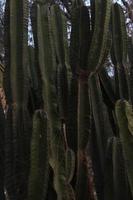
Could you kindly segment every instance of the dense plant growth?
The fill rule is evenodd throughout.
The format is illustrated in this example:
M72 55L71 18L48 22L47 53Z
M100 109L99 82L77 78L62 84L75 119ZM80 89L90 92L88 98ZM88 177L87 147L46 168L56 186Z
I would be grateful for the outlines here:
M123 199L128 200L133 199L133 112L132 108L133 102L133 43L131 35L127 33L123 8L118 3L114 3L110 0L90 0L90 6L86 6L82 0L63 1L41 0L35 0L31 5L31 9L29 10L28 0L6 0L4 21L5 69L2 64L0 68L3 72L0 75L1 84L4 88L6 99L6 109L1 104L0 111L0 200L97 200L119 200ZM34 42L34 46L28 46L28 21L29 11L31 20ZM112 63L114 71L114 76L109 78L107 67L108 62Z

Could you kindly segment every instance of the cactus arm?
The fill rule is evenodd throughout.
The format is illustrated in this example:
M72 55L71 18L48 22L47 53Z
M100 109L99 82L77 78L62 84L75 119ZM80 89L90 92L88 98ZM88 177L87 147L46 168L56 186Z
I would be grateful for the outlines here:
M77 157L78 161L77 172L77 179L76 188L77 196L76 198L80 200L81 198L85 199L90 198L89 189L88 190L89 186L88 167L88 157L86 151L87 143L88 145L89 136L90 130L89 132L90 124L90 106L89 97L88 82L84 82L84 79L82 83L80 80L78 90L79 95L78 98L78 153ZM81 187L82 184L84 189L82 190ZM84 190L84 196L82 196L83 194L83 190Z
M113 107L116 101L116 99L113 87L111 83L111 79L108 75L107 73L108 73L106 69L106 68L103 67L99 73L100 79L103 87L108 97L110 102L111 102L111 103Z
M74 75L75 74L76 74L78 66L79 66L79 20L76 20L80 18L79 11L80 9L78 8L77 8L73 9L73 10L71 18L72 28L70 38L70 63L71 69Z
M53 43L49 18L49 9L47 4L45 5L41 5L37 4L37 23L38 25L37 29L38 39L39 62L41 70L42 75L43 87L44 105L48 116L50 135L50 148L51 154L50 159L50 163L53 169L54 173L54 186L57 193L58 199L67 199L67 190L66 179L65 158L65 150L62 132L61 131L61 125L58 110L58 104L56 91L54 78L56 69L55 54Z
M57 87L58 99L60 114L60 118L65 121L66 121L67 109L67 94L68 90L67 73L67 66L66 64L68 63L67 56L67 51L68 47L67 40L67 21L60 8L56 5L52 5L50 9L50 14L49 18L50 22L51 30L53 38L53 44L55 48L55 53L57 57L58 66L57 67Z
M67 182L70 183L71 182L74 175L75 169L75 159L76 161L75 157L75 153L69 148L67 148L66 153L66 163L67 177Z
M28 4L26 0L22 0L24 1L18 3L14 0L10 1L10 27L11 25L10 32L10 50L12 49L14 50L10 52L11 70L11 74L14 74L13 78L12 76L11 78L12 92L14 100L14 102L19 103L23 103L26 99L27 101L26 94L27 96L26 92L25 87L26 89L25 77L26 79L25 67L27 64L27 53L28 33ZM17 29L16 30L16 25L18 25ZM19 13L18 15L18 11L19 9Z
M103 5L102 2L103 1L98 1L96 0L95 3L95 19L94 30L91 43L88 57L88 61L89 71L90 71L94 72L99 66L98 67L99 61L101 64L101 61L103 58L104 53L106 49L106 43L108 39L108 33L110 17L111 6L111 2L110 0L104 1ZM101 30L101 26L103 26L102 28ZM104 15L102 14L103 12L104 14ZM95 54L95 59L94 57Z
M116 3L112 5L112 18L113 28L112 26L113 32L114 48L116 59L119 64L123 64L124 65L126 64L127 56L127 35L126 30L125 19L122 7L117 3Z
M42 90L42 82L41 77L40 70L38 66L38 61L36 61L36 56L37 58L36 54L37 50L34 48L30 46L28 47L29 57L29 61L28 66L29 72L29 76L28 78L30 87L29 90L29 94L30 92L29 96L28 107L32 114L34 113L34 110L38 109L43 107L43 103Z
M79 50L79 65L77 69L78 81L78 108L77 113L78 137L78 141L77 162L77 172L76 193L76 198L79 199L83 198L84 199L88 199L90 198L89 189L89 181L88 160L88 156L86 150L89 138L90 128L90 100L89 96L88 75L89 77L88 70L88 64L87 62L89 49L90 35L90 20L89 15L88 8L84 6L81 6L79 12L80 12L79 25L79 45L80 49ZM83 190L81 189L81 185L83 185L84 189L84 196L83 194Z
M50 9L51 12L50 17L51 23L51 27L53 35L53 37L55 44L56 52L58 60L58 62L62 65L66 64L65 63L65 51L64 40L67 40L67 38L64 38L64 27L66 27L67 26L65 17L62 12L58 5L52 5Z
M88 66L88 56L90 44L90 20L89 11L87 7L86 6L82 6L81 8L80 6L79 15L79 64L78 68L80 68L83 70L87 70ZM76 69L78 70L80 69Z
M119 127L119 131L120 137L122 144L124 158L125 164L127 171L128 179L130 187L130 189L133 197L133 169L132 165L133 149L133 137L131 133L128 128L128 120L126 116L126 110L125 112L126 106L127 105L129 105L127 101L123 101L119 100L120 101L117 101L115 109L116 109L116 114L117 120Z
M119 138L115 138L114 136L113 141L113 150L112 154L113 168L113 174L114 184L113 182L114 188L114 199L120 199L124 198L125 199L131 199L129 187L128 182L126 171L123 155L122 148L122 146Z
M130 98L129 95L129 84L127 66L127 36L125 23L125 19L123 11L120 5L116 3L112 5L112 31L113 45L115 58L117 63L116 64L116 68L118 75L119 87L120 97L128 100Z
M106 40L103 48L103 52L100 56L99 61L96 72L99 72L101 69L102 68L104 67L108 58L110 51L112 43L112 40L110 36L111 32L109 30L107 34L107 39Z
M112 31L113 43L114 47L115 57L117 61L117 62L121 63L122 59L122 46L121 39L122 39L120 36L120 40L119 37L120 35L121 37L120 24L120 20L119 11L116 10L120 8L119 7L117 3L113 5L112 6Z
M41 110L37 110L34 115L33 118L33 130L31 144L31 160L30 171L28 187L28 200L32 199L33 200L42 199L42 196L45 200L46 196L48 183L49 169L48 171L49 166L48 161L48 141L47 124L47 120L45 116L45 113Z
M5 145L7 149L5 157L5 166L8 177L5 173L5 180L7 187L7 191L9 198L18 199L22 199L26 198L27 192L27 182L26 178L28 177L29 157L29 151L30 129L30 123L29 114L27 110L28 91L27 88L27 59L28 51L27 53L28 39L28 1L26 0L21 1L11 0L12 1L7 1L5 19L7 22L7 32L4 39L7 39L6 47L10 49L6 50L5 60L7 60L6 65L6 74L4 82L6 95L7 95L7 99L9 107L7 115L8 115L8 119L6 121L6 129L5 133L7 141L6 145ZM11 154L12 161L8 158ZM28 165L25 168L25 162ZM12 189L10 184L12 180ZM24 191L21 195L21 191Z
M78 146L77 142L78 138L77 129L77 114L78 98L77 100L78 92L78 80L75 78L71 78L70 87L68 95L69 95L68 98L68 119L66 125L67 123L67 132L66 130L68 145L76 154Z
M28 4L26 0L24 1L17 2L13 0L9 2L7 0L7 6L6 4L7 11L5 15L5 20L7 23L7 30L6 28L7 33L4 38L8 40L8 45L6 42L6 47L9 48L6 52L7 66L6 65L7 75L9 77L5 77L5 83L6 85L7 83L6 82L10 82L11 92L12 94L8 95L7 93L7 99L9 103L22 104L26 104L27 98L27 90L25 90L26 86L26 70L27 60L27 56L28 34ZM5 92L7 88L5 86Z
M105 148L105 137L104 124L103 120L104 118L102 110L103 110L102 97L101 91L100 88L100 84L98 78L98 76L95 76L93 75L90 80L91 88L91 98L93 114L96 127L97 137L97 141L99 148L99 154L101 163L101 167L103 171L104 162Z
M105 159L105 164L104 179L104 198L107 199L111 200L114 199L114 192L113 177L113 167L112 156L113 152L112 154L113 146L113 138L109 138L107 142L106 154Z
M99 68L103 67L104 63L106 60L106 59L108 56L111 46L111 40L109 28L110 19L111 9L111 0L107 0L109 1L106 1L105 6L105 16L103 30L103 40L101 45L101 49L99 49L100 53L99 62L98 60L97 68L99 71Z

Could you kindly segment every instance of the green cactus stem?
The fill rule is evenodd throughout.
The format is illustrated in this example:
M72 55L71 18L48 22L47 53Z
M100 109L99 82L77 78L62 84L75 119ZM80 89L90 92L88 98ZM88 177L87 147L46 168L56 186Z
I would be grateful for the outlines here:
M128 178L127 177L125 165L123 156L122 147L121 143L119 138L115 138L114 136L113 141L112 157L113 165L113 179L114 195L114 199L118 199L118 200L123 198L126 199L131 199L131 194L129 188Z
M118 82L119 86L120 98L125 98L127 101L129 98L129 83L128 79L129 79L128 75L127 66L127 34L126 30L125 19L122 7L117 3L116 3L112 5L112 30L113 46L114 54L116 62L116 68L118 75Z
M49 170L48 155L48 138L47 123L47 119L43 110L36 110L33 119L33 130L31 142L31 154L30 161L31 159L30 170L29 180L28 189L28 200L37 200L42 199L43 196L44 200L46 198L48 183Z
M13 0L9 1L6 1L5 24L5 56L6 64L4 82L4 89L6 94L7 102L9 107L7 115L5 132L6 141L5 150L5 186L10 199L25 199L27 195L27 181L29 169L29 157L30 131L31 127L29 115L27 108L28 95L27 72L28 50L27 52L28 42L28 1L24 0L20 1Z
M48 119L48 125L50 133L50 164L53 169L54 173L54 187L56 191L58 200L66 200L68 199L68 195L67 190L68 186L66 180L66 174L65 153L65 147L64 140L62 132L62 128L58 110L58 101L57 97L55 80L56 74L56 68L55 49L53 43L52 31L51 27L50 18L50 10L48 4L42 5L38 3L37 6L37 33L38 41L39 63L42 75L43 87L44 106L47 113Z
M125 164L127 172L128 179L130 187L130 189L133 197L133 165L132 161L133 153L133 147L132 142L133 144L133 139L132 130L131 132L129 131L133 129L128 128L130 127L130 119L132 120L133 113L132 115L132 106L126 101L119 100L116 104L116 114L118 122L119 128L119 132L122 145L123 152Z

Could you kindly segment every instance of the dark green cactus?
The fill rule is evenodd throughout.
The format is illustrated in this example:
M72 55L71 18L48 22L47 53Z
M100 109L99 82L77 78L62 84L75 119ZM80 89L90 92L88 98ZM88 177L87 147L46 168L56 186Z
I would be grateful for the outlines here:
M53 45L55 48L55 52L58 65L57 66L57 88L58 98L60 117L63 121L66 121L67 113L67 99L68 95L67 93L68 88L67 77L68 51L67 31L67 20L65 16L63 14L61 10L58 5L52 5L50 9L51 14L49 18L51 29L52 34L53 38Z
M67 181L69 184L72 180L74 175L75 169L75 163L76 165L75 160L76 162L75 154L72 150L68 148L66 151L66 173Z
M28 71L27 69L28 73L28 77L29 89L28 105L29 111L32 116L34 112L37 109L41 109L43 108L43 104L42 89L42 85L40 69L38 67L38 63L36 61L35 50L36 49L31 46L28 47L29 56Z
M116 62L116 69L118 76L118 80L119 88L120 98L124 98L128 100L129 98L129 80L127 68L127 35L126 31L125 20L123 10L121 6L118 4L116 3L112 5L112 33L113 43L114 55Z
M48 115L49 124L50 138L50 165L52 166L54 173L54 186L57 193L58 199L68 199L67 188L70 188L69 187L66 182L66 175L65 154L65 144L63 138L61 126L61 123L58 111L58 102L56 92L55 81L56 69L55 50L53 44L52 32L51 28L50 19L50 12L48 8L48 4L44 5L37 4L37 16L38 24L37 31L38 35L39 50L38 48L39 54L39 62L43 79L43 84L44 104L46 111ZM43 26L40 26L42 22Z
M109 138L108 144L106 157L105 176L105 186L104 191L106 200L107 199L122 199L120 198L128 199L132 199L130 191L129 186L128 180L126 172L126 167L124 161L123 155L122 146L120 139L121 138L112 137L114 138Z
M28 179L29 163L29 154L30 134L30 130L31 126L30 121L29 114L27 110L27 102L28 98L27 81L27 59L28 35L28 1L24 0L20 1L11 0L6 2L5 23L5 57L6 63L5 74L4 87L9 108L7 112L7 118L5 124L5 136L6 140L5 145L5 186L7 190L7 193L11 199L24 199L27 194L27 183L26 176Z
M132 178L133 174L132 161L133 152L132 147L133 138L132 131L132 125L131 121L133 116L132 111L132 106L126 101L119 100L116 104L116 114L118 122L119 127L119 131L120 137L122 144L124 158L125 162L125 167L126 165L128 179L132 195L133 197L133 183ZM131 123L131 127L130 125Z
M121 198L127 199L131 199L131 195L130 193L128 181L126 171L125 165L123 157L122 147L120 139L114 137L113 140L112 154L113 170L113 181L114 195L114 199L123 199Z
M98 69L103 61L102 61L106 54L106 47L108 40L109 34L110 11L111 13L111 1L109 0L105 1L95 1L95 14L94 29L91 42L88 58L88 61L89 71L93 71L93 72ZM94 56L95 54L95 58L94 60Z
M105 127L104 120L105 122L103 110L104 108L102 97L101 89L100 88L100 84L98 76L94 75L96 76L92 76L90 80L91 88L91 100L94 119L97 133L97 138L96 136L97 144L99 149L99 153L101 164L102 171L104 168L104 160L106 145L107 140L108 136L106 130L105 132Z
M30 168L30 172L28 188L28 200L32 199L37 200L42 199L43 196L44 200L46 197L48 185L49 166L48 159L48 134L47 123L47 119L46 115L43 110L36 110L33 119L33 130L31 142L31 152L30 150L31 155L30 159L31 161Z
M133 75L133 60L132 56L133 48L133 41L132 37L128 37L128 56L130 68L130 76L129 80L130 84L130 97L131 99L130 100L133 105L133 93L132 89Z
M31 17L34 40L34 47L28 47L28 1L7 0L5 12L5 61L4 88L8 105L8 109L4 116L3 111L0 112L0 136L1 140L0 155L1 162L0 169L0 194L2 200L8 199L13 200L35 199L62 200L99 200L108 199L106 200L132 199L133 191L132 137L133 127L133 118L132 107L127 101L121 100L116 104L116 114L115 111L115 104L117 99L122 98L132 101L132 45L130 44L127 50L127 37L124 14L122 8L118 3L114 4L109 0L94 0L90 1L90 6L86 6L83 0L62 1L46 0L35 0L32 5L31 12ZM111 59L114 65L114 77L109 78L108 72L104 65ZM70 29L71 33L67 34Z
M104 198L110 200L114 199L114 192L113 177L113 164L112 160L113 148L113 139L114 138L110 137L107 142L107 145L105 159L105 166L104 181L105 185L104 183Z

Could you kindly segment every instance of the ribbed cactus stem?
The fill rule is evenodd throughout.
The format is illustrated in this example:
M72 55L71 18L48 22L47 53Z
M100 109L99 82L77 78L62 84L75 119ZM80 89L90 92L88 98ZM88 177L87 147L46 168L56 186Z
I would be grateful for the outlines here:
M89 92L88 79L90 74L89 74L87 62L88 55L89 49L90 37L89 39L90 29L90 22L89 13L87 7L83 6L81 6L79 12L80 16L79 21L79 47L80 45L79 54L79 67L77 68L78 84L78 106L77 110L78 114L77 116L78 128L78 140L77 161L77 172L76 193L76 199L80 200L81 198L85 199L89 199L90 198L89 189L89 182L88 161L88 157L86 151L87 146L89 138L90 128L90 105ZM84 189L84 193L80 186L83 185Z
M41 70L42 75L43 87L44 105L47 113L48 119L48 123L50 134L50 164L53 169L54 173L54 187L56 191L58 200L62 200L60 199L69 200L68 195L67 188L68 186L66 180L66 173L65 152L65 146L62 131L61 123L58 110L58 103L55 83L56 67L56 63L53 39L52 34L52 32L50 20L50 14L48 5L43 5L37 4L37 23L38 25L37 30L39 58L39 62Z
M125 18L123 10L121 6L117 3L116 3L112 5L112 33L113 45L112 49L114 50L114 58L116 61L116 68L118 75L119 86L120 98L125 98L123 99L129 100L130 96L129 98L129 74L127 70L127 34L126 29Z
M91 72L95 72L101 65L104 59L106 59L105 57L106 53L107 45L109 37L109 27L111 8L111 0L104 0L106 1L99 0L101 1L95 0L95 19L93 23L93 33L90 46L88 57L88 63L89 69Z
M128 177L127 177L125 165L123 155L122 146L120 138L115 138L114 136L113 141L112 157L113 165L113 178L114 194L114 199L123 199L121 198L127 199L131 199L130 189L129 188Z
M132 160L133 154L133 135L132 126L130 122L133 120L132 107L127 101L120 100L118 101L117 101L115 109L116 109L116 114L118 122L119 128L119 132L122 145L123 152L125 164L127 170L127 174L130 187L130 189L133 197L133 164ZM129 129L130 128L132 129Z
M27 56L28 35L28 1L24 0L19 2L15 0L11 0L9 3L7 0L7 14L5 17L6 23L6 32L7 30L6 37L8 44L6 41L6 51L7 63L6 70L8 76L10 76L5 79L5 84L10 80L11 88L12 103L18 104L22 104L27 101L26 78L26 74ZM9 101L10 98L7 93L7 100ZM10 88L4 88L6 89L4 90L8 89Z
M33 117L33 129L31 143L31 147L30 166L30 172L28 188L28 200L37 200L42 199L43 196L44 200L46 198L48 183L49 170L48 155L48 138L47 123L47 119L46 115L43 110L36 110Z
M28 1L26 0L19 1L15 0L6 1L5 26L5 55L6 65L4 83L4 87L9 108L7 114L5 134L6 139L5 150L5 186L7 189L7 193L11 199L25 199L27 194L27 182L29 166L29 151L30 127L30 121L29 114L27 108L28 95L27 72L27 58L28 53L27 49L28 45ZM25 167L25 163L27 163L27 167ZM20 192L23 191L23 193Z
M106 144L106 139L107 137L105 133L104 125L104 121L103 108L102 95L98 75L93 75L90 79L91 94L91 98L92 108L94 119L96 130L96 138L99 151L99 157L100 159L102 172L103 172L104 166L104 160Z

